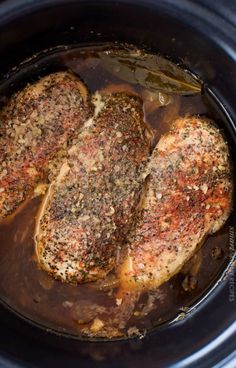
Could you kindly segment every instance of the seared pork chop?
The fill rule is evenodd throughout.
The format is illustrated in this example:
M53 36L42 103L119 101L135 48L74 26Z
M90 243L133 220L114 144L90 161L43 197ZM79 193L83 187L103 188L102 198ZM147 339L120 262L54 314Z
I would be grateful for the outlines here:
M153 153L148 170L149 174L147 185L147 190L143 199L137 225L130 235L124 259L119 269L118 273L120 280L121 288L130 290L137 289L147 289L156 288L176 274L202 243L207 235L215 233L224 224L230 213L232 202L232 183L230 173L229 153L227 145L223 137L212 121L195 117L177 118L169 133L162 136Z
M63 147L70 135L78 129L88 117L90 111L87 90L81 81L70 72L59 72L46 76L35 83L27 86L22 90L14 95L0 113L0 209L0 218L3 218L15 211L37 184L45 175L49 161L54 158L59 149Z
M68 283L78 283L96 280L106 275L114 266L118 249L131 225L136 207L139 201L139 197L143 182L142 172L150 152L150 134L143 120L142 102L138 97L123 93L101 95L97 93L94 97L95 112L94 118L88 120L78 138L68 152L68 159L62 166L59 175L50 187L42 207L35 236L37 257L41 267L56 278Z

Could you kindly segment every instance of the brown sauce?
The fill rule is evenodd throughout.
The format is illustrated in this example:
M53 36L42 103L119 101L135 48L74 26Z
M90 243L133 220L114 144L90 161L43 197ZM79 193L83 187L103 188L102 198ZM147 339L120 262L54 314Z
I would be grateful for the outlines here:
M184 267L181 272L155 291L147 292L141 294L130 293L125 296L121 304L116 295L116 285L111 286L114 277L110 274L105 281L73 286L54 280L38 267L34 252L34 233L36 217L42 198L38 197L30 201L12 218L0 224L0 300L8 305L16 312L47 329L80 337L88 332L88 328L95 325L97 321L103 321L105 328L102 337L115 337L145 334L148 330L177 317L181 318L186 311L197 302L222 274L229 260L230 255L229 246L229 231L230 221L215 235L208 238L202 247ZM91 93L112 84L124 84L124 82L107 71L93 49L84 49L51 51L37 58L26 66L17 70L7 83L9 92L22 87L24 83L34 80L36 69L39 77L54 69L69 68L79 75L87 85ZM170 103L166 106L160 107L151 112L146 108L145 113L146 121L156 130L156 142L164 132L168 131L171 121L177 117L189 114L202 114L215 118L215 114L208 105L204 104L204 97L200 94L192 96L179 96L172 94ZM140 94L144 93L142 87L131 85Z

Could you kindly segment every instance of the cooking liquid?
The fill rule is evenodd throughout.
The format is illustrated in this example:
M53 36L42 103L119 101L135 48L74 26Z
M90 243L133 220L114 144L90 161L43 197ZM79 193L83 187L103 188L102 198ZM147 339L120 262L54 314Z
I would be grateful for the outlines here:
M148 330L167 321L172 320L178 316L182 317L189 307L198 301L220 276L229 261L229 247L228 232L230 221L216 234L208 237L203 246L184 267L181 272L156 290L140 294L135 292L129 293L120 301L116 296L117 287L112 274L102 281L74 286L68 285L55 280L39 268L36 260L34 246L34 234L37 212L43 197L38 197L28 201L16 215L0 224L0 299L18 313L30 320L48 329L78 337L82 337L90 334L90 327L95 328L98 320L102 321L103 327L96 335L104 337L118 337L144 334ZM16 89L22 88L24 84L50 72L70 68L85 82L91 93L111 85L118 85L122 84L125 89L133 88L139 94L143 94L143 88L137 85L129 85L106 70L94 47L70 49L57 49L40 55L18 69L1 86L2 102L7 91L9 95ZM217 116L204 102L204 96L198 94L191 97L172 95L172 102L165 106L160 107L151 112L148 107L144 108L146 121L156 130L156 142L163 133L169 130L170 123L177 117L189 114L203 114L208 117L213 117L217 122ZM105 47L101 47L96 50L101 51Z

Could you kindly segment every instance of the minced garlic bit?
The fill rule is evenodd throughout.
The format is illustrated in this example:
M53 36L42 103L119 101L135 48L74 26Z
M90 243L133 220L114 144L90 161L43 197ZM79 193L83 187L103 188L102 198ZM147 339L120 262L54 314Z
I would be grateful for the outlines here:
M37 196L44 195L46 192L48 188L48 184L43 183L39 183L34 190L34 195Z
M95 318L93 321L92 326L91 324L90 331L93 333L95 333L99 331L103 328L104 324L104 322L98 318Z
M200 188L204 194L206 194L208 190L208 188L207 184L203 184L203 186L202 184Z
M127 332L128 336L135 336L140 334L140 333L139 329L135 326L131 327L130 327Z
M120 306L122 303L122 298L116 298L116 302L117 306Z

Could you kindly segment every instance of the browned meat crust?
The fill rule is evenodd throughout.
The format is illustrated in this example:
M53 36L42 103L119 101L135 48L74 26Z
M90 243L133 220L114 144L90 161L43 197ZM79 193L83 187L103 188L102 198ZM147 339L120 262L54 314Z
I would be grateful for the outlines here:
M26 87L12 97L7 105L0 114L0 218L3 218L15 211L19 205L33 189L35 186L45 175L48 163L63 146L66 142L69 136L77 130L87 118L90 110L86 88L79 79L69 72L59 72L47 76L35 83Z
M143 120L142 102L138 97L122 93L111 95L106 95L102 97L98 94L94 95L95 111L95 117L86 123L77 140L68 152L68 161L64 163L58 176L51 185L42 208L36 234L36 249L38 260L42 268L56 278L66 282L77 283L95 280L104 276L113 268L119 247L130 227L139 198L143 182L142 171L150 152L150 135Z
M179 271L184 264L194 253L197 247L201 245L206 236L215 232L224 224L230 213L232 202L232 186L228 147L223 137L212 121L195 117L176 119L170 132L162 137L154 150L149 167L149 175L146 194L144 198L137 226L130 235L125 258L118 272L122 289L141 289L156 288Z

